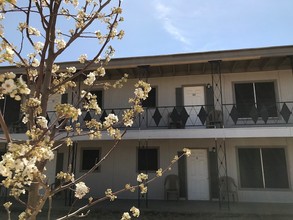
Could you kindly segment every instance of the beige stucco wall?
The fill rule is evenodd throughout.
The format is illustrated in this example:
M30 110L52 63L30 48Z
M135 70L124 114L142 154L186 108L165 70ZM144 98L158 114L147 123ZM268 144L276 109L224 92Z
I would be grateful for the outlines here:
M292 70L276 70L274 71L253 72L245 73L238 73L222 74L223 102L225 104L231 104L235 102L234 94L233 83L238 82L270 81L274 81L276 86L276 95L277 101L293 101L293 96L292 87L293 81ZM152 78L148 78L147 81L153 87L157 87L157 102L158 106L174 106L176 102L175 95L175 88L190 85L203 85L212 84L212 80L211 75L208 74L204 75L196 75L178 76L170 77ZM111 89L104 91L104 108L108 108L129 107L128 98L133 96L134 86L138 79L129 79L121 89ZM94 89L101 89L101 87L97 87Z
M225 143L227 154L227 159L228 175L234 178L238 186L240 186L239 177L237 155L237 147L246 146L280 146L285 147L286 151L288 173L290 189L282 190L258 190L238 189L239 201L248 202L293 202L293 196L292 186L293 180L293 138L252 138L250 139L226 139ZM107 160L104 161L99 172L91 173L86 180L87 184L91 189L91 196L103 196L106 189L109 188L116 190L123 188L126 183L136 184L137 169L136 152L138 145L138 141L123 141ZM185 147L211 150L214 145L214 139L190 139L180 140L171 139L167 140L147 140L148 147L159 147L159 167L163 168L167 166L172 158ZM77 153L76 176L83 174L80 170L80 147L96 147L100 148L103 156L108 151L113 143L112 141L85 141L78 143ZM164 199L164 176L149 185L149 199ZM126 198L137 199L137 192L133 193L123 193L118 198ZM175 164L171 171L167 173L178 173L177 163ZM154 173L149 173L150 177L154 176Z
M240 178L238 170L237 151L237 147L249 146L254 146L259 147L263 146L272 147L284 147L286 152L287 166L289 185L290 189L283 189L285 190L277 189L271 189L273 190L266 189L262 190L256 189L238 189L238 195L240 201L249 202L293 202L293 193L292 189L293 177L293 139L291 138L247 138L245 139L229 139L225 141L227 152L227 158L228 175L232 177L236 180L237 185L240 186Z
M91 189L91 194L94 196L103 196L106 189L110 188L114 191L123 188L126 183L136 184L137 170L137 149L139 145L138 141L123 141L115 150L108 159L104 161L100 168L100 170L89 175L86 180L87 184ZM175 155L185 147L196 148L208 148L212 146L213 141L195 140L158 140L154 141L150 140L147 142L149 148L154 147L158 147L159 151L159 167L164 168L168 166ZM80 152L81 147L96 147L101 149L102 156L105 155L112 145L113 141L85 141L78 143L77 153L76 176L79 176L83 174L80 170L81 165ZM164 199L164 177L158 179L149 185L149 199ZM120 195L119 198L128 198L137 199L137 191L134 193L125 193ZM178 173L177 163L168 173ZM149 177L153 177L156 173L149 173Z

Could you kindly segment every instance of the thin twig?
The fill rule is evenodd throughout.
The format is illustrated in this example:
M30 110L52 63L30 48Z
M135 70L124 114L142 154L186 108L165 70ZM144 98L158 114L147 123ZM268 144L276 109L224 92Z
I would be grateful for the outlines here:
M48 199L49 201L48 214L48 220L52 219L51 218L52 202L52 198L50 195Z

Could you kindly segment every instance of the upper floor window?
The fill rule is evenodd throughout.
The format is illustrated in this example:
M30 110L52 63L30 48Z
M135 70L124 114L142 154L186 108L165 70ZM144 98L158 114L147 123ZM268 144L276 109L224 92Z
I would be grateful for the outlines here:
M142 106L145 107L156 107L157 105L156 106L157 96L157 89L152 87L151 91L148 93L148 97L147 99L142 101Z
M259 116L266 115L269 117L276 117L277 115L276 99L274 82L255 82L251 83L237 83L234 85L235 89L236 107L240 118L245 118L254 116L256 113Z
M289 183L288 179L287 166L285 152L285 148L238 148L238 157L240 177L240 184L242 188L275 188L284 189L289 188Z
M96 97L98 105L102 108L103 108L103 103L104 105L103 100L104 102L103 97L103 90L94 90L89 92L92 92L90 93L97 96L97 99Z
M20 106L21 102L19 101L17 101L12 98L8 96L5 96L4 99L0 99L0 109L4 117L5 121L8 126L10 126L14 123L19 121L20 117Z

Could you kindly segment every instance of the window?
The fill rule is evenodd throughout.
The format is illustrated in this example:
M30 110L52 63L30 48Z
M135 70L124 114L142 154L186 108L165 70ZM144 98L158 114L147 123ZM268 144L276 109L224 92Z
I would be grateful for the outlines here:
M276 99L275 94L274 82L258 82L256 83L239 83L235 84L235 91L236 105L240 118L245 118L253 116L254 112L260 116L264 114L270 117L277 117ZM253 111L255 106L256 110L257 111Z
M287 169L285 153L285 148L239 148L238 151L239 166L240 178L240 183L242 188L275 188L284 189L289 188L288 176Z
M61 99L61 104L65 104L68 103L68 93L64 93L66 94L62 94Z
M145 107L151 108L152 107L156 107L156 103L157 95L156 88L152 88L150 92L148 93L148 97L147 99L142 101L142 106Z
M97 99L96 97L98 105L102 108L104 103L103 102L103 90L93 90L95 91L90 91L91 93L92 94L97 96Z
M138 162L138 171L157 171L158 169L158 149L156 148L150 148L146 149L138 149L138 158L137 156Z
M4 99L0 99L0 109L8 126L11 126L13 123L18 121L20 117L20 106L21 102L19 101L14 100L14 99L6 95Z
M81 166L81 170L83 171L87 171L91 169L100 159L100 149L92 148L85 148L81 149L81 159L82 157ZM96 168L96 171L100 169L98 168L100 167Z

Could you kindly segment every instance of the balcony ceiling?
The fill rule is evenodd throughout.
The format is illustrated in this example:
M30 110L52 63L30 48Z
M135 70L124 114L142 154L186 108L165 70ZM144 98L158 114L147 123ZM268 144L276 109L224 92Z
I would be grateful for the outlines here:
M128 73L132 78L162 77L173 76L194 75L211 74L211 61L221 61L221 73L240 73L247 72L270 71L292 69L293 53L293 46L289 46L287 47L278 47L255 49L251 49L227 51L211 52L203 53L183 54L169 55L163 56L143 57L116 59L111 61L107 71L111 77L116 78L115 76L121 77L124 73Z
M129 74L130 78L161 77L191 75L211 74L211 64L208 62L203 62L201 63L179 64L173 64L153 66L143 65L144 66L133 67L112 69L108 69L107 72L111 78L115 78L120 77L125 73ZM291 62L289 57L271 57L269 58L249 59L245 60L225 61L221 61L221 73L237 73L250 72L267 71L280 70L291 69Z
M248 72L271 71L290 69L292 69L293 63L293 46L281 46L279 47L272 47L222 51L206 52L182 54L164 55L156 56L134 57L112 59L107 67L107 75L108 79L118 79L125 73L129 74L129 78L139 78L162 77L173 76L194 75L211 74L211 66L210 61L221 61L221 73L237 73ZM84 65L77 62L60 62L61 70L73 65L78 69L82 69ZM16 73L23 74L24 70L21 68L17 68L10 66L0 67L0 72L13 71ZM96 69L93 65L91 68Z

